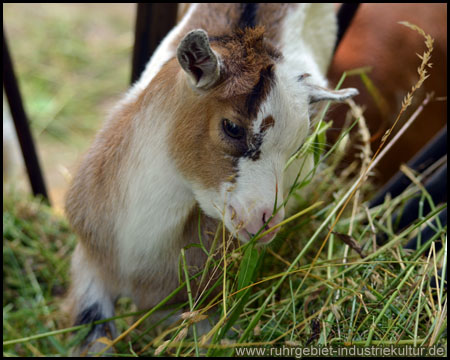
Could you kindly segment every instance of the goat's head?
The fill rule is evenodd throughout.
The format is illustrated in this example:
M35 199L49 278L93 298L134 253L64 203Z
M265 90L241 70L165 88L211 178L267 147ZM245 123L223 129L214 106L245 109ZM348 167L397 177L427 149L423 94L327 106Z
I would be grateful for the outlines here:
M238 236L242 241L247 241L262 228L267 229L284 219L283 194L284 167L287 160L299 147L307 136L310 124L309 115L310 104L323 100L341 101L358 93L355 89L332 91L316 85L304 74L295 74L282 67L283 55L263 38L264 29L258 27L253 29L237 30L231 35L210 37L202 30L191 31L183 38L177 50L178 83L183 90L180 100L183 109L177 119L171 140L171 151L179 169L191 185L197 201L204 212L210 216L224 221L227 229ZM276 235L274 231L261 238L261 242L268 242ZM273 216L273 210L278 207L278 211Z

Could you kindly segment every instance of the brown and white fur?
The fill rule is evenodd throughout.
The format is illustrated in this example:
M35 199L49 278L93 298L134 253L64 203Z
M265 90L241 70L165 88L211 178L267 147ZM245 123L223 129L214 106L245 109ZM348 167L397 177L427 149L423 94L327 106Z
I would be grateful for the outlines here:
M336 34L335 15L332 4L197 4L191 6L181 21L167 36L156 51L139 81L131 88L97 136L80 167L67 196L66 211L71 224L81 238L72 260L73 283L70 295L75 323L85 323L113 316L115 300L122 295L131 297L139 308L149 308L157 304L178 286L178 268L180 249L198 241L197 221L201 213L205 245L210 246L208 232L222 219L228 231L245 243L261 229L267 229L283 220L285 211L282 206L276 214L272 214L275 198L281 204L304 159L299 160L284 171L286 160L299 148L309 132L311 106L322 100L341 101L357 94L355 88L336 91L326 89L325 73L330 62ZM207 257L202 251L194 247L186 251L189 269L201 269ZM109 323L94 327L84 345L106 335L114 336L114 325ZM259 240L267 244L275 235L275 231ZM183 292L178 294L172 301L184 301L187 295ZM308 172L312 163L309 158L303 171ZM97 343L90 350L98 350L101 344Z

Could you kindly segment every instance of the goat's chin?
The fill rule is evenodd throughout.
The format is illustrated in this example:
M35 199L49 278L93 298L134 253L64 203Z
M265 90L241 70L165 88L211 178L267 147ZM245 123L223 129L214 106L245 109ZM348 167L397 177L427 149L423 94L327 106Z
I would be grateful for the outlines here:
M243 244L250 242L254 238L256 234L249 233L246 229L240 228L237 229L234 225L229 225L225 220L225 227L228 233L232 238L236 239ZM261 230L259 234L256 237L255 245L265 245L269 244L274 240L277 233L279 229L274 229L274 230L265 235L261 236L266 230Z

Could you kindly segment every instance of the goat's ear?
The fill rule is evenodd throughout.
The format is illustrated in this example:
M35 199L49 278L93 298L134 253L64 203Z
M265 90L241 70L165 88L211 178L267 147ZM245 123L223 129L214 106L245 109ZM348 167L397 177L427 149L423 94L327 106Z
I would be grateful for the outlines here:
M204 30L198 29L190 32L183 38L177 50L177 58L179 63L188 76L191 83L194 87L201 89L207 89L212 87L220 78L220 63L218 55L211 49L207 34Z
M333 90L322 87L316 85L312 85L308 84L309 100L309 104L315 103L321 101L328 100L340 102L359 94L358 90L354 88L350 88L338 90Z

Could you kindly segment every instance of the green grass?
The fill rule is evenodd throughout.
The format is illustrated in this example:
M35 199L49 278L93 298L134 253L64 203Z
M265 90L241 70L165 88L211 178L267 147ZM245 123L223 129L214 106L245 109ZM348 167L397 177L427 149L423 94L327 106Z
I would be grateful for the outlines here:
M53 214L51 209L38 200L23 196L16 196L10 195L4 198L3 211L3 314L3 339L7 340L32 335L61 327L63 318L59 306L59 301L67 286L69 261L76 239L69 229L67 223ZM61 338L47 338L38 343L27 343L22 346L4 348L5 354L13 354L19 356L34 356L63 353L64 346Z
M445 344L446 315L443 319L447 293L429 286L429 279L446 261L446 252L429 253L424 247L414 252L404 250L402 246L413 236L424 222L434 217L445 205L432 204L432 213L420 216L416 222L397 235L393 232L389 214L402 209L408 199L419 195L425 202L431 200L424 190L413 185L402 195L370 210L359 204L353 216L350 206L340 218L326 244L324 240L336 215L338 206L352 184L337 182L331 169L326 168L314 178L321 179L309 185L315 190L298 195L298 208L304 209L320 201L324 203L287 224L268 249L256 248L251 243L226 254L226 279L220 278L217 285L225 291L211 303L190 296L188 305L192 310L209 315L215 311L219 326L210 333L210 342L204 341L203 334L190 333L181 341L185 328L194 326L192 319L178 321L171 326L165 325L156 330L154 324L145 321L115 345L117 354L131 354L131 350L142 355L153 355L158 346L167 355L184 354L233 355L236 347L243 344L268 345L293 344L301 346L311 345L374 344ZM68 271L69 261L76 239L69 229L65 220L54 214L50 208L38 200L18 196L5 199L3 220L4 226L4 285L3 312L4 354L14 356L65 355L74 341L64 329L70 325L61 309L62 297L69 284ZM119 332L126 331L134 321L145 315L127 316L135 310L126 299L117 308ZM338 234L348 234L352 226L350 236L367 256L363 259L343 242ZM374 232L387 234L387 243L382 246L374 244ZM438 226L433 242L445 240L446 226ZM186 285L186 270L182 263L181 282ZM45 336L35 340L22 338L36 335ZM51 336L45 335L56 330L62 333ZM220 228L218 246L223 242ZM20 340L7 346L8 340ZM318 250L323 243L323 250L318 257ZM178 337L178 341L164 342ZM372 191L368 186L363 191Z

